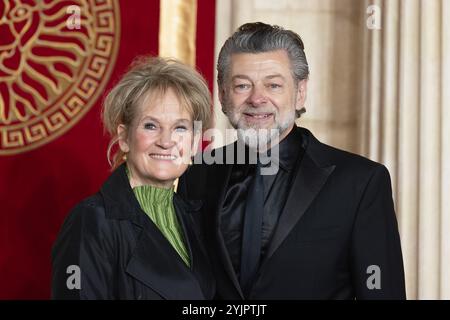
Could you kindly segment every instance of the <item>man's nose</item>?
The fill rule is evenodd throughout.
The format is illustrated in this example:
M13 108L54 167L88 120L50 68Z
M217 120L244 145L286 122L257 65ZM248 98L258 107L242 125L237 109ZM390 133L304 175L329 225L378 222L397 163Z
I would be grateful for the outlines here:
M158 140L157 141L158 146L162 147L160 148L168 149L172 147L176 144L175 138L171 131L169 130L163 130L160 135Z
M251 93L249 97L249 101L252 105L256 107L267 102L267 98L266 93L263 86L254 86Z

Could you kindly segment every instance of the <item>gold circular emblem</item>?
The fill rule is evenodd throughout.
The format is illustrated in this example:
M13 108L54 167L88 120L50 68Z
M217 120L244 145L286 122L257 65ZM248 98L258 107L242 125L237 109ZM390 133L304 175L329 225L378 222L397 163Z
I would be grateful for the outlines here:
M34 149L55 139L67 131L81 119L97 100L108 80L116 59L120 37L120 20L118 0L69 0L65 1L53 0L2 0L0 4L0 156L15 154Z

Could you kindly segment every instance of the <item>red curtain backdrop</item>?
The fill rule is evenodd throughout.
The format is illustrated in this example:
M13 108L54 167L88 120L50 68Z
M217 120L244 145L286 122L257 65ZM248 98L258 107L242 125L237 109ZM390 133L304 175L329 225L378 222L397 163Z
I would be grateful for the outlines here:
M213 83L215 82L214 75L215 62L214 59L215 33L215 0L197 0L197 21L196 44L196 66L208 82L211 93L213 89Z
M101 103L105 92L113 86L136 55L150 54L158 55L159 1L139 0L120 1L120 20L121 30L120 45L115 65L105 89L90 110L72 128L55 140L33 150L13 155L0 155L0 299L48 299L50 295L51 269L51 248L58 232L65 217L73 206L84 198L98 191L110 171L106 158L107 138L104 134L100 119ZM215 1L199 0L198 5L197 46L197 61L200 70L206 77L212 89L213 71Z

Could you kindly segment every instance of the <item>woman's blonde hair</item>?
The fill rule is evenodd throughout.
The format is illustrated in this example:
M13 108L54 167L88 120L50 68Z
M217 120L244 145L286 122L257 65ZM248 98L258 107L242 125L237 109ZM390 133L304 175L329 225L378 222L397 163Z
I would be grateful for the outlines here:
M123 162L124 154L118 147L111 159L112 149L119 140L117 129L120 124L125 125L127 131L133 122L144 99L150 95L151 97L163 95L169 88L175 91L182 104L192 116L194 121L201 121L203 130L210 128L212 124L211 97L208 87L203 77L194 69L174 59L157 57L138 57L131 65L129 69L119 82L107 95L103 104L102 116L104 127L111 137L107 152L108 161L113 170Z

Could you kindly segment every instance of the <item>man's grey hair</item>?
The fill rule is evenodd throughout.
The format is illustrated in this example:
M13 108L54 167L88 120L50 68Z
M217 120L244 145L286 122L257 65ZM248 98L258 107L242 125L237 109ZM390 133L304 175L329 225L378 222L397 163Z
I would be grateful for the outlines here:
M290 30L286 30L276 25L271 25L260 22L253 23L247 23L239 27L237 31L230 37L226 41L220 51L217 64L218 78L218 85L220 89L223 89L228 76L230 60L231 55L237 53L260 53L278 50L286 50L291 63L292 73L296 86L299 81L309 78L309 69L306 57L304 51L304 45L302 40L298 34Z

